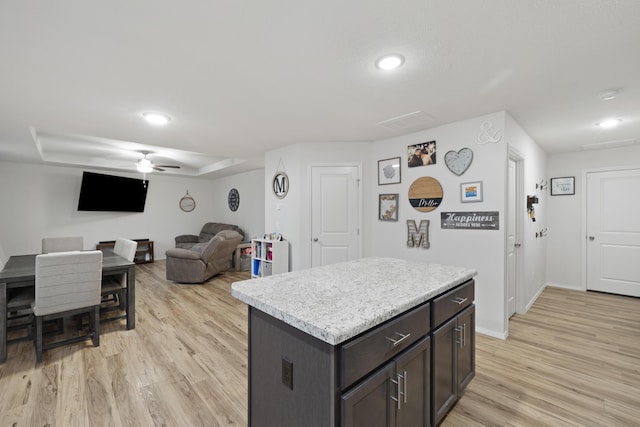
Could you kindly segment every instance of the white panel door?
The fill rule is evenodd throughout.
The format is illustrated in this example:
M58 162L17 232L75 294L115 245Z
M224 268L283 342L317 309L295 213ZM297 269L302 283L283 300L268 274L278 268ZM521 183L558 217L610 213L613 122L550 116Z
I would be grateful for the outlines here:
M516 309L517 259L517 248L520 244L518 240L517 232L518 228L517 210L518 196L517 187L518 183L517 176L517 162L509 158L508 184L507 229L507 313L509 318L515 313Z
M312 267L321 266L360 258L359 237L359 198L358 168L354 166L333 166L331 167L312 167L312 192L311 196L312 204L311 213L312 251Z
M640 169L587 173L587 289L640 297L640 220L638 213L640 206L637 195L640 187Z

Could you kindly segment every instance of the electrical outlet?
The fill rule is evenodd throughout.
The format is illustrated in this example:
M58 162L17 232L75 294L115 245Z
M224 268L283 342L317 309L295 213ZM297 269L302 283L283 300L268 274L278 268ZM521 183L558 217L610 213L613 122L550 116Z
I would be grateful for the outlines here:
M290 389L293 390L293 362L290 361L282 357L282 383Z

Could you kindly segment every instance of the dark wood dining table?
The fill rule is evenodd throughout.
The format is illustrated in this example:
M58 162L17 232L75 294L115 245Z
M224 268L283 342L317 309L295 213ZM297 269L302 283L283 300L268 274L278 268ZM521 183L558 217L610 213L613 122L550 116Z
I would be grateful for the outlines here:
M0 272L0 363L5 363L7 356L7 290L16 288L35 287L35 262L36 254L11 256L4 267ZM111 249L102 249L103 254L102 277L125 273L126 277L127 295L126 329L135 329L135 263L115 254Z

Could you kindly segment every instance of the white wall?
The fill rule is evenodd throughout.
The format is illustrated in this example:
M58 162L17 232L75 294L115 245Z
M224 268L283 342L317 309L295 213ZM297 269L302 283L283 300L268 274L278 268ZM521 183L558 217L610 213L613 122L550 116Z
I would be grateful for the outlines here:
M371 156L372 144L368 142L349 142L343 143L327 142L325 143L302 143L267 152L265 156L265 183L264 187L265 209L265 232L279 231L290 243L290 267L292 271L310 267L311 263L310 207L311 203L311 165L328 165L345 164L360 165L366 174L372 166ZM288 194L284 199L277 199L273 193L271 186L273 177L277 170L284 170L289 177L290 187ZM363 245L366 247L367 242L365 237ZM365 212L367 207L365 202Z
M388 256L425 262L458 265L474 268L479 272L476 281L477 324L480 332L504 338L509 330L506 311L505 266L505 221L508 145L515 146L524 156L526 188L545 176L545 155L539 148L504 111L432 129L370 143L332 143L298 144L265 153L265 231L280 231L291 243L291 269L297 270L311 266L310 205L310 170L312 165L340 162L362 163L363 212L363 256ZM499 211L499 231L464 230L442 230L440 224L440 213L449 211L471 212L476 211ZM429 213L421 213L411 207L407 198L408 188L414 180L423 176L432 176L440 181L444 192L443 202L439 208ZM526 252L527 275L530 285L523 292L527 299L544 285L545 270L544 242L540 242L536 250ZM432 140L437 140L437 164L413 168L407 168L407 146ZM431 221L429 229L431 248L427 250L407 247L407 219L417 220L426 219ZM402 157L401 184L381 186L377 185L377 160ZM475 156L470 167L461 177L449 172L444 163L444 154L451 149L457 151L465 147L471 148ZM378 221L378 195L382 193L399 193L399 222ZM460 201L460 183L482 180L484 196L483 202L467 204ZM290 190L285 199L279 200L272 194L271 183L274 174L279 168L285 170L290 179ZM478 144L481 127L488 121L492 123L491 131L499 131L504 136L498 144Z
M374 146L374 160L400 156L402 160L401 184L377 186L377 169L367 176L367 197L375 205L366 214L366 218L371 224L370 233L373 239L369 255L395 257L430 263L457 265L477 269L476 286L477 322L478 330L501 338L506 333L505 298L504 238L505 176L507 145L504 139L499 143L480 145L477 140L481 125L488 120L493 123L493 130L504 132L505 120L504 112L453 123L424 131L376 142ZM440 216L442 212L470 212L475 211L498 211L500 216L499 230L453 230L441 228ZM408 189L413 181L422 176L429 176L438 180L442 186L444 195L441 205L432 212L422 213L414 209L408 202ZM437 143L437 164L411 168L407 168L407 146L433 140ZM407 220L415 220L416 224L425 219L429 220L430 249L407 248ZM447 169L444 162L445 152L452 150L456 151L466 147L472 149L474 156L471 166L463 175L457 176ZM377 200L380 193L399 193L399 222L378 221L377 216ZM476 180L483 181L483 201L476 203L460 203L460 184Z
M511 116L507 114L506 119L505 138L509 145L510 149L522 159L521 163L523 168L522 179L522 200L520 200L523 215L520 241L521 247L517 249L520 259L520 275L516 292L516 311L523 314L527 311L544 288L546 277L546 252L548 245L548 215L550 211L548 207L547 190L536 188L536 184L542 184L546 178L547 154L531 139ZM534 205L536 222L532 220L526 212L526 195L534 195L538 197L539 203ZM536 233L540 232L547 227L547 237L536 237Z
M245 242L255 237L262 237L264 233L264 169L257 170L218 179L212 182L210 192L207 196L214 201L211 214L212 221L239 225L245 233ZM237 189L240 196L240 203L238 209L234 212L228 208L228 193L233 188Z
M263 190L263 171L250 172L225 179L221 184L216 181L178 177L153 173L148 176L150 184L144 213L84 212L77 211L78 197L81 183L82 169L64 167L0 162L0 198L3 202L0 217L0 242L7 254L39 253L41 249L41 237L78 235L83 236L85 249L93 248L98 241L112 240L117 237L148 238L155 241L155 255L157 259L162 259L166 250L174 246L174 236L182 234L197 234L205 222L214 221L235 223L250 233L257 232L264 216L262 197L255 196ZM241 192L240 210L233 216L227 206L227 196L231 183ZM180 210L178 203L187 190L196 201L196 209L188 214ZM140 174L131 174L94 171L116 175L138 177ZM252 199L258 200L253 209L248 209Z
M584 177L587 170L603 170L608 168L629 167L640 167L640 146L633 146L610 149L548 155L548 178L556 177L575 176L575 196L548 196L550 214L548 223L549 231L547 258L547 283L551 285L586 290L586 284L582 264L582 246L585 238L584 231L583 214L585 187ZM630 203L637 208L640 203L632 199Z

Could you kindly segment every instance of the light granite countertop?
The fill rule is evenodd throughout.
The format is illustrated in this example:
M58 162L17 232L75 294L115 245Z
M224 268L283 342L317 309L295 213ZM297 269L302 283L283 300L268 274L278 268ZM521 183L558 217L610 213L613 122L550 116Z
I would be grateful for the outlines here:
M472 269L454 266L422 263L392 258L364 258L358 260L232 283L232 296L261 311L319 339L333 345L337 345L474 277L477 273Z

